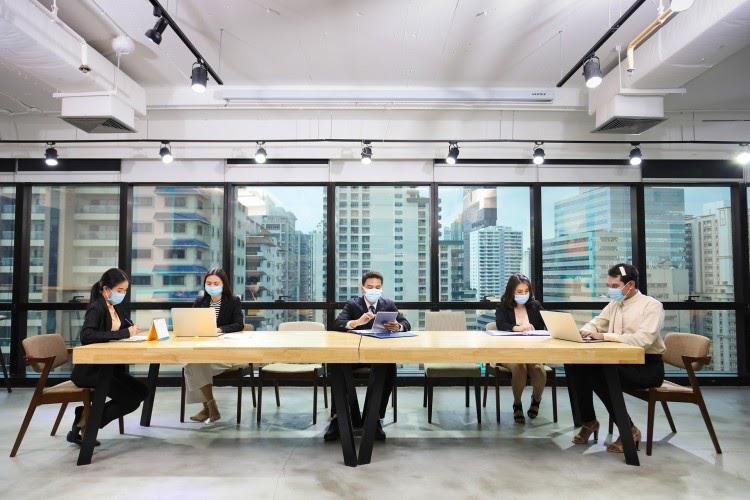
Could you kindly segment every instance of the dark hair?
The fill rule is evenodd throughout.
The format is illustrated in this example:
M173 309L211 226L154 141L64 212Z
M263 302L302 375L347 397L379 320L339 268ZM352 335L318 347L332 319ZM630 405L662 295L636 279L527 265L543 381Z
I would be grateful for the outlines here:
M101 276L100 280L95 283L91 289L90 300L91 304L102 297L101 293L105 287L113 289L119 284L125 281L129 282L129 279L126 273L122 270L118 268L110 268Z
M516 304L514 296L516 287L520 284L527 284L529 291L529 301L534 300L534 294L533 287L528 277L521 273L515 273L510 276L507 283L505 291L501 298L501 304L506 307L511 308L515 307Z
M637 289L639 280L639 275L638 271L635 266L628 264L624 263L620 263L613 266L608 270L609 277L620 278L621 283L626 284L632 280L635 284Z
M372 278L376 278L380 280L381 284L382 285L384 281L383 275L380 273L376 271L368 271L362 275L361 282L363 286L367 280Z
M203 280L204 294L205 292L205 284L208 277L214 275L221 279L223 287L222 298L233 298L233 294L231 281L226 273L223 269L219 268L213 268L208 271L204 276Z

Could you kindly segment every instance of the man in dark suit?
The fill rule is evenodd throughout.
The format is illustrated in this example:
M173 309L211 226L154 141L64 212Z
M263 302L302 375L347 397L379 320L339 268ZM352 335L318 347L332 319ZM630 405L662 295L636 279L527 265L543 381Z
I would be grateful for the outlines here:
M346 303L336 319L336 330L345 331L363 329L372 329L377 311L392 312L399 312L395 302L382 296L383 288L383 275L371 270L363 275L361 281L362 296L354 297ZM393 364L386 378L379 411L381 420L384 416L396 376L396 365ZM410 331L410 324L402 314L398 313L397 319L384 324L385 328L391 331ZM338 423L335 414L327 429L324 438L327 442L339 438ZM375 439L382 440L386 439L379 419ZM352 368L364 367L368 365L352 365ZM367 408L367 399L363 407Z

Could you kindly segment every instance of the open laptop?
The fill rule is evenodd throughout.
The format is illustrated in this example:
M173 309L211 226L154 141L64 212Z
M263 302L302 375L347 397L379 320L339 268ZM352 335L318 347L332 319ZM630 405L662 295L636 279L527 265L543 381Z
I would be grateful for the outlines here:
M571 313L545 311L540 311L540 313L549 333L552 338L584 343L593 342L604 342L604 340L596 340L588 338L583 338Z
M173 329L175 337L214 337L218 336L215 312L213 308L172 308L171 311L173 323Z

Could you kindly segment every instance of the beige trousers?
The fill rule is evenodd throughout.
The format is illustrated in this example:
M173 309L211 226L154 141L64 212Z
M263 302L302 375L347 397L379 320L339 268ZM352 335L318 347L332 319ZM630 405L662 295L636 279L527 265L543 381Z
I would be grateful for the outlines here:
M510 370L512 375L511 383L514 401L515 405L521 403L521 397L524 389L527 383L528 378L532 387L532 398L539 402L546 384L546 373L542 364L509 364L503 363L502 365Z
M217 375L233 369L241 368L247 366L246 364L227 364L223 363L203 364L192 363L184 365L184 370L186 390L186 403L201 403L206 401L200 389L205 386L213 383L213 377Z

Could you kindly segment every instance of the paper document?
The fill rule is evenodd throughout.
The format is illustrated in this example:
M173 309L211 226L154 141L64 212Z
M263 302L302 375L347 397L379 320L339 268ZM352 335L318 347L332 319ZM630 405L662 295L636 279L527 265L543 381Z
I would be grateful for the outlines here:
M355 330L353 331L362 335L382 339L393 338L412 337L417 335L411 332L407 332L399 331L395 332L383 331L377 331L370 329L366 330Z
M504 331L492 330L487 330L486 333L492 336L549 336L549 332L546 330L535 330L523 332Z
M249 331L244 333L225 333L221 335L221 338L229 340L243 340L250 339L250 335Z
M128 338L122 339L118 341L125 342L143 342L147 340L147 336L145 335L135 335L137 336L132 336Z

